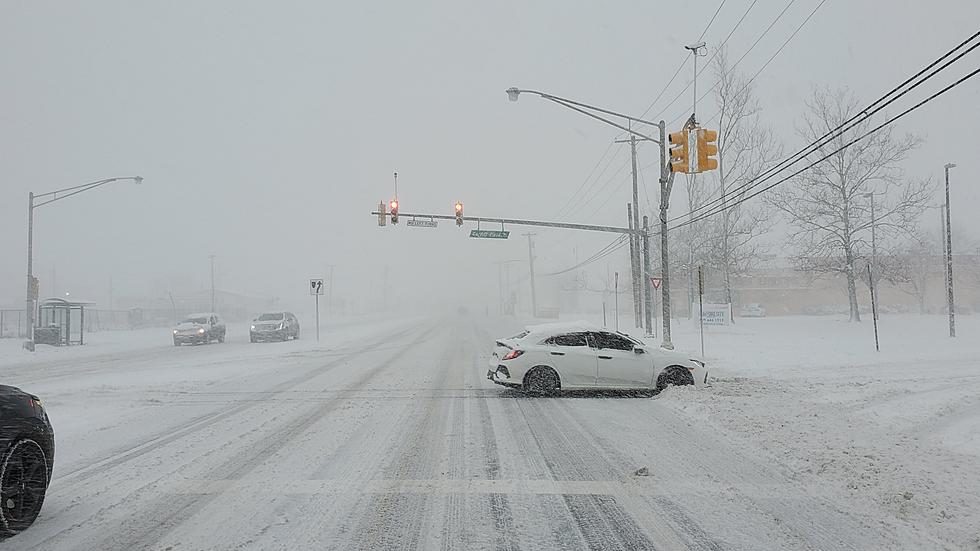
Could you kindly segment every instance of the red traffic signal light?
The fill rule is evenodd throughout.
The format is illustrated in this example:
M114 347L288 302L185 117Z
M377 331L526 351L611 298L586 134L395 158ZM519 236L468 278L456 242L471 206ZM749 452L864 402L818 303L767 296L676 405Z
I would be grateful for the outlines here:
M463 222L463 206L462 202L458 201L455 204L455 210L456 222L457 226L462 226Z
M391 220L392 224L398 224L398 201L394 199L389 202L389 208L391 215Z

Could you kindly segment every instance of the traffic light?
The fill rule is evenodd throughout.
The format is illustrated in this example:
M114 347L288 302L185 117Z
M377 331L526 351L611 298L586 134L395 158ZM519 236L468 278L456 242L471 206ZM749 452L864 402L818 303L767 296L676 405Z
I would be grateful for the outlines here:
M389 202L389 208L391 216L391 224L398 224L398 202L395 198Z
M689 173L688 128L681 130L681 131L669 134L668 140L670 144L670 169L672 172Z
M462 202L458 201L455 204L455 212L456 222L457 226L463 226L463 206Z
M702 172L717 169L718 165L718 160L712 157L718 154L717 141L717 131L702 129L697 129L697 172Z

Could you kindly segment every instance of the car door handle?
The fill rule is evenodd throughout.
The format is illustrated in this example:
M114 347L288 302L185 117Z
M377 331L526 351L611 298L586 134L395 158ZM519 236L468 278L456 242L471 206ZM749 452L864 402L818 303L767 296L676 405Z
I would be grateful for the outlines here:
M612 359L612 356L608 356L600 355L597 357L600 359Z
M555 351L549 353L552 355L561 356L565 355L565 353L563 352L553 352Z

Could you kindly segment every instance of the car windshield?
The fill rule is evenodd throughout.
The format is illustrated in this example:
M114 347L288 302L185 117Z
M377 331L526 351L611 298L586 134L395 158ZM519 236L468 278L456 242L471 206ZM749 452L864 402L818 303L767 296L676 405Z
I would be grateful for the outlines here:
M283 313L265 313L258 316L258 321L277 321L283 319Z
M980 550L980 130L980 0L708 0L683 2L548 0L474 1L0 0L0 385L20 386L27 397L0 405L0 551L235 550Z

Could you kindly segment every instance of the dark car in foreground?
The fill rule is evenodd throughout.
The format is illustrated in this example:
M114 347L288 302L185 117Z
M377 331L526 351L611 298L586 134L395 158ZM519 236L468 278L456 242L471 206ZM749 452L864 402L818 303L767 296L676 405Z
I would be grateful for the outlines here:
M261 341L285 341L291 338L298 339L300 329L298 320L291 312L268 312L259 315L250 325L250 341L253 343Z
M226 335L226 326L222 319L215 313L190 314L173 329L173 340L175 347L184 344L207 344L213 341L223 343Z
M11 386L0 385L0 538L9 537L22 531L32 524L41 510L53 467L54 459L54 433L47 415L38 397Z

